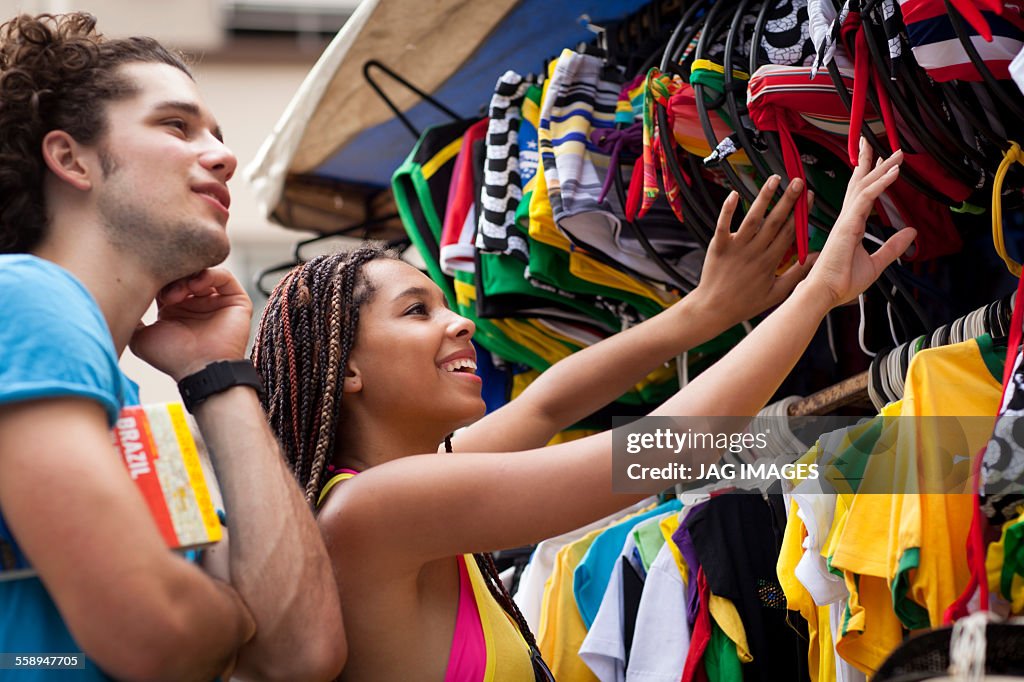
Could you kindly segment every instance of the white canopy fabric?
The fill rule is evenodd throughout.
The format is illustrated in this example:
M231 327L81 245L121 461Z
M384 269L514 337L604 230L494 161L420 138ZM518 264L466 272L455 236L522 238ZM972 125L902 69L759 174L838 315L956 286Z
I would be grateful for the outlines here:
M378 59L428 93L442 85L474 52L519 0L429 0L364 0L318 60L244 175L255 191L262 210L269 218L287 226L323 229L306 211L304 218L297 218L292 204L302 204L343 216L339 224L359 222L370 217L365 200L370 194L327 187L304 188L302 197L287 198L286 185L296 177L309 174L364 130L393 118L393 113L364 80L362 70L367 60ZM416 94L394 87L387 92L401 111L418 102Z

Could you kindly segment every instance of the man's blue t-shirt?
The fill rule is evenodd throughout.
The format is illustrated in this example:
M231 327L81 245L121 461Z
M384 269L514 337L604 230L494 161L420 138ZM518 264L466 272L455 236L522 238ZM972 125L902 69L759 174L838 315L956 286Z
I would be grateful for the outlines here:
M123 405L138 404L137 387L121 372L108 326L95 300L80 282L67 271L50 262L29 255L0 255L0 405L43 398L76 396L94 400L103 406L112 427ZM82 651L72 638L55 605L37 577L0 581L0 652L11 654L73 654ZM0 672L0 678L10 674L19 682L66 679L81 682L109 679L90 661L86 661L86 670ZM0 542L6 543L6 559L24 567L26 562L4 521L0 499ZM56 506L61 500L49 500Z

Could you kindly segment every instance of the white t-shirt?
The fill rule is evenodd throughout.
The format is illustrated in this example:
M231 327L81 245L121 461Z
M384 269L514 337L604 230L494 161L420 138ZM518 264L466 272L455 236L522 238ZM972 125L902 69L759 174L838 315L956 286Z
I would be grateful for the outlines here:
M659 552L648 572L640 602L625 682L678 682L681 677L689 648L690 634L687 618L687 600L685 586L670 547L667 543Z
M624 682L626 653L624 639L623 568L623 557L634 564L633 555L636 544L631 532L626 538L618 559L615 564L599 608L592 624L579 650L580 657L594 673L601 682Z
M518 589L513 599L533 632L538 632L541 618L541 608L545 584L552 574L555 557L561 548L581 538L590 532L607 526L619 519L654 503L654 498L648 498L628 508L583 527L539 543L521 577Z

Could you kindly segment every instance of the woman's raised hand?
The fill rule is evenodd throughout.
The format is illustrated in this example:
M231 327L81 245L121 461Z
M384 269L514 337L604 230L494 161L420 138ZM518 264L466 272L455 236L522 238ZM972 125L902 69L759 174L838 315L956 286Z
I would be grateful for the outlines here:
M873 165L873 153L865 141L861 138L859 162L848 185L841 212L806 282L830 298L832 306L840 305L854 299L876 280L884 269L907 250L918 233L914 228L907 227L894 234L877 250L869 254L862 244L867 221L875 201L898 177L903 155L900 150Z

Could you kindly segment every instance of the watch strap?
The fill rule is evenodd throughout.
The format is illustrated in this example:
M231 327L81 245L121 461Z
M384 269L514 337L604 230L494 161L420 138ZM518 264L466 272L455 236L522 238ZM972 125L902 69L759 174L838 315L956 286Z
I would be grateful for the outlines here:
M211 363L201 370L182 379L177 385L186 409L191 412L204 401L211 396L236 386L248 386L254 388L261 397L263 395L264 387L260 375L250 361L243 360L219 361Z

